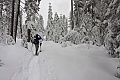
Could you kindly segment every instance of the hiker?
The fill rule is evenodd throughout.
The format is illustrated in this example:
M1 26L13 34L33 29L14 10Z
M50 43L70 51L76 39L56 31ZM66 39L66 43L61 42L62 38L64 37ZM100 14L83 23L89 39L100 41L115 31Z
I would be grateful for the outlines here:
M33 39L32 43L35 44L35 48L36 50L35 55L38 55L39 44L40 42L40 53L41 51L42 39L40 35L36 34L34 37L34 41Z

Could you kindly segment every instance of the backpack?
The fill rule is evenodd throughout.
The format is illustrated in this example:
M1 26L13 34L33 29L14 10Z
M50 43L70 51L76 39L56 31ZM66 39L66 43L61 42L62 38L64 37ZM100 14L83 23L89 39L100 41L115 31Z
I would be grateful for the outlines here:
M42 39L40 35L36 34L34 37L33 42L35 44L39 44L39 40L41 40Z

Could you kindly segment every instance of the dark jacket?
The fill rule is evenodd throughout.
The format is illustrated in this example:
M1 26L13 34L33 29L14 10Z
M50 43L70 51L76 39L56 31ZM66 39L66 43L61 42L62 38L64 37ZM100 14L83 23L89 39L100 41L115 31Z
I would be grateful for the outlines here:
M36 34L34 37L34 42L35 44L39 44L39 40L41 40L42 39L40 35Z

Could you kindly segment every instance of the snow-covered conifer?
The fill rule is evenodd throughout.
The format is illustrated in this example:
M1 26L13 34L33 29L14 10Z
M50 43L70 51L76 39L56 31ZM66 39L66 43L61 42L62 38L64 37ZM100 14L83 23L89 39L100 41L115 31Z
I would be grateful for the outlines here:
M56 44L59 40L59 34L58 36L59 28L59 17L57 13L58 12L55 12L54 19L54 23L53 28L54 26L53 31L53 40Z
M49 41L53 40L53 35L52 37L53 33L53 19L52 14L53 16L51 3L49 3L48 16L47 26L46 31L46 40Z

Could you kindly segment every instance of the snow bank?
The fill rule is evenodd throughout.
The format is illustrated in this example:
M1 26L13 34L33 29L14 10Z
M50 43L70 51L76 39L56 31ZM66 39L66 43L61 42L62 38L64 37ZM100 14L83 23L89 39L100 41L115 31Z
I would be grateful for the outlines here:
M23 62L24 60L25 53L29 52L28 51L28 50L24 48L17 45L8 45L4 46L0 46L0 59L3 61L1 62L5 64L1 67L0 68L0 80L9 80L11 75L16 71L17 71Z
M63 43L64 42L69 41L74 44L79 44L80 42L80 38L81 38L79 33L75 31L71 30L72 31L68 31L70 32L64 36L64 37L60 39L59 43Z
M7 35L6 38L6 43L9 45L14 45L15 43L14 39L9 35Z
M65 41L67 42L63 42L61 45L62 47L66 47L74 45L69 41Z

